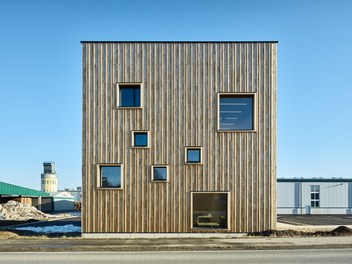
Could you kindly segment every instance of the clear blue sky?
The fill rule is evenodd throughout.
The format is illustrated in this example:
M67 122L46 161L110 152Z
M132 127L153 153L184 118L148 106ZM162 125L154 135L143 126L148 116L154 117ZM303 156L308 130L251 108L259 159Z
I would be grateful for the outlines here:
M43 161L55 161L59 178L59 188L81 186L81 40L229 40L237 41L264 40L278 40L278 125L277 158L278 177L352 177L352 0L291 0L264 1L260 0L198 1L187 0L163 1L110 1L106 0L92 1L80 1L0 0L0 125L0 181L39 189Z

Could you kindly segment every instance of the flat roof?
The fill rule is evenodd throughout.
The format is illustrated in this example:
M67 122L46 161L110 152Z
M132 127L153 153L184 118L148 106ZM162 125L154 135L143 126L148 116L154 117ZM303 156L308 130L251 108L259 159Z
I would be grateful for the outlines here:
M352 184L352 178L277 178L277 182L351 182Z
M80 41L82 44L87 43L278 43L278 41Z

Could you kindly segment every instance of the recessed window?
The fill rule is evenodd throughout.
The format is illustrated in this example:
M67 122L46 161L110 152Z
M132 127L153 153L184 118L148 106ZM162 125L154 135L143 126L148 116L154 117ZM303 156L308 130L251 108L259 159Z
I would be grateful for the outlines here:
M167 181L168 179L168 167L164 165L154 165L150 168L152 168L152 180L155 181Z
M141 85L139 84L120 84L118 85L119 89L119 97L118 106L121 107L141 107Z
M311 207L320 207L320 186L318 185L313 185L309 186L311 187Z
M215 228L228 229L228 193L192 193L192 211L192 228L207 228L211 229Z
M149 142L148 131L132 131L132 147L139 148L146 148L149 146Z
M191 164L197 163L201 163L202 159L201 148L199 147L186 147L186 151L185 155L186 159L185 162Z
M250 130L254 130L254 95L246 95L224 94L219 94L218 123L218 129L222 131L227 131L244 130L242 131Z
M122 184L122 166L120 165L100 165L99 168L99 174L100 186L98 187L105 188L121 188Z

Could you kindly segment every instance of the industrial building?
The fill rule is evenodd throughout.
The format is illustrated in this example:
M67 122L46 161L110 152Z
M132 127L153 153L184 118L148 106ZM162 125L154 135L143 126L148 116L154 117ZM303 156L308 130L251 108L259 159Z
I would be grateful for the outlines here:
M352 179L334 178L309 178L311 179L303 178L290 178L292 179L277 178L277 214L352 214Z
M83 187L82 233L84 237L94 237L102 234L145 233L226 233L250 232L274 229L276 225L276 64L277 41L261 42L104 42L82 41L83 64Z
M36 207L40 210L46 212L53 210L52 202L52 198L51 198L49 193L44 192L24 187L3 182L0 182L0 203L5 203L10 200L13 200L24 204L28 204Z

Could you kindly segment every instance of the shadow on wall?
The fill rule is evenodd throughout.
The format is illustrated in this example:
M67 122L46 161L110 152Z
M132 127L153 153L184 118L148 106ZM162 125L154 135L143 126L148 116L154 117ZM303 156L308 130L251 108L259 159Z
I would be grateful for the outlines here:
M54 211L71 211L75 210L74 200L55 200L54 203Z

